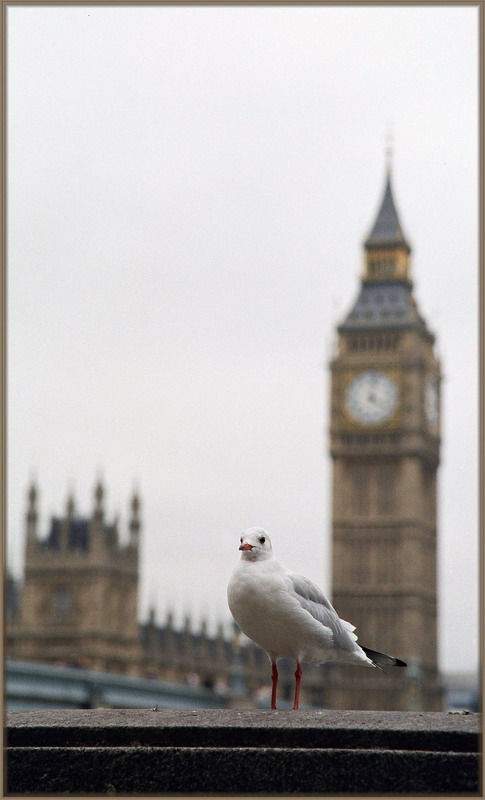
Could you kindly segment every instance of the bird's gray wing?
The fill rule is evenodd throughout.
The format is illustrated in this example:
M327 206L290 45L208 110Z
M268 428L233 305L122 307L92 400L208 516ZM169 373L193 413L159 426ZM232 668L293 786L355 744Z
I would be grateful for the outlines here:
M335 645L348 652L353 652L359 649L356 636L353 632L355 628L348 622L339 618L338 614L318 586L305 577L288 571L287 576L290 590L296 597L302 607L311 614L313 618L331 630Z

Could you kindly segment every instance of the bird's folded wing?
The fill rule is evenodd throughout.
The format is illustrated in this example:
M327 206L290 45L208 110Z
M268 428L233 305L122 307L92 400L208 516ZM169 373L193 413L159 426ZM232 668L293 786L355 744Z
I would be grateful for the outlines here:
M333 640L335 645L351 653L360 648L356 645L357 637L353 632L356 628L348 622L339 618L338 614L318 586L303 576L288 571L286 576L288 581L290 590L296 597L302 607L311 614L313 618L332 631Z

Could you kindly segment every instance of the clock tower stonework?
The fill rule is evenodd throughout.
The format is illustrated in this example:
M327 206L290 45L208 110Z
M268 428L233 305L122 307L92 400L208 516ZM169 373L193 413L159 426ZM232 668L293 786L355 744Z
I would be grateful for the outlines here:
M383 197L374 225L364 244L364 265L359 294L347 318L338 326L338 353L331 363L331 404L330 445L333 468L332 507L332 545L333 603L340 616L356 625L360 643L406 660L408 668L387 675L375 670L329 669L328 707L391 710L441 710L441 692L437 662L437 498L436 485L440 448L440 364L434 352L434 337L419 312L413 293L411 274L411 248L403 232L396 209L388 169Z

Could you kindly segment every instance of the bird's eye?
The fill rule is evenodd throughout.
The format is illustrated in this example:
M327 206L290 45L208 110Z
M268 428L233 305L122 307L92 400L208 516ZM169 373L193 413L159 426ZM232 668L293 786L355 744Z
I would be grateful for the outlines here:
M261 544L264 544L265 542L265 537L263 536L264 537L259 537L259 540Z

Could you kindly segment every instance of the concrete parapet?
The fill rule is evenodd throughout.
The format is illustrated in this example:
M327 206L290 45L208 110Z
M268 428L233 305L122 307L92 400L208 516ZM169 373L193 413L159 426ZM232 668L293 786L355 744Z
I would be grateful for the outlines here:
M479 794L479 743L480 715L415 712L374 712L313 710L291 711L242 710L142 710L34 711L13 711L7 713L7 793L31 794L82 793L102 794L189 793L281 794L288 793L474 793Z

